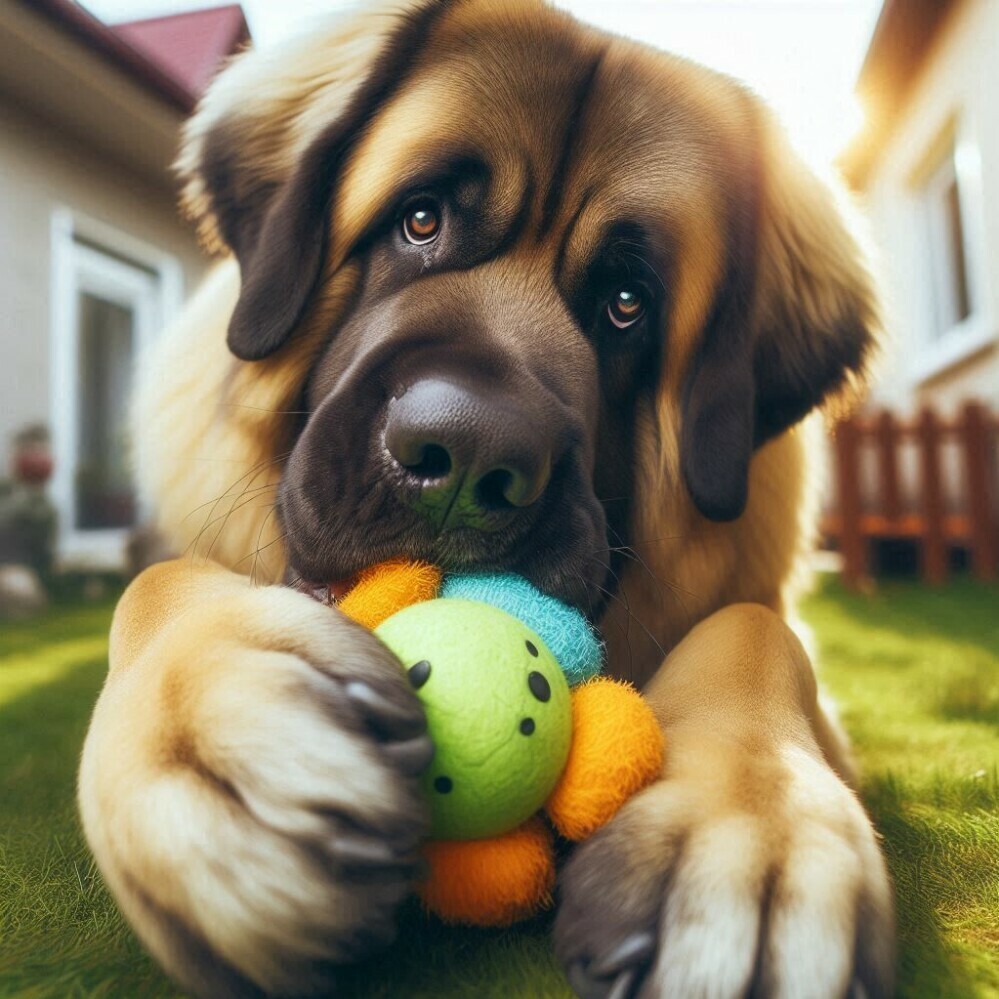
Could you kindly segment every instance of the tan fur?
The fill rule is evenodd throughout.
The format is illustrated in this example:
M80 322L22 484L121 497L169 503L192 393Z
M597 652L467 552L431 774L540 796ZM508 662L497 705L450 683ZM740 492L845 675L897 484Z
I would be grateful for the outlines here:
M111 631L111 674L94 715L82 758L79 792L84 829L111 889L153 953L187 985L202 995L240 994L220 969L228 964L269 991L299 993L309 986L300 964L330 954L340 937L385 904L369 891L338 883L323 848L338 833L326 816L346 811L374 821L380 813L393 814L401 798L415 795L357 727L333 725L343 663L375 663L384 657L376 640L361 628L345 625L321 606L283 588L253 587L248 576L231 573L214 564L183 559L151 567L137 579L119 604ZM204 941L205 953L191 952L182 942L190 935ZM399 683L395 667L387 660L391 682Z
M94 716L80 771L80 804L87 836L116 897L155 955L198 995L235 995L325 987L313 960L350 958L349 936L377 918L366 888L344 882L322 852L338 834L329 817L349 803L360 819L384 817L416 793L342 714L343 686L363 666L389 686L398 682L377 641L301 595L277 587L285 560L272 509L302 382L359 279L342 257L398 176L427 146L423 121L433 112L435 142L447 144L497 119L495 78L484 76L478 106L447 110L448 79L435 74L435 46L456 45L480 24L536 23L551 31L577 31L583 48L595 36L528 0L475 0L452 8L407 83L372 123L347 166L331 221L332 244L319 290L291 343L262 362L238 362L225 347L226 327L240 291L239 266L225 258L144 363L134 401L134 450L143 496L179 560L148 570L130 587L115 615L109 679ZM864 811L838 776L851 773L844 742L818 704L812 665L787 626L815 527L814 417L767 443L752 459L748 509L733 523L708 522L690 502L679 466L682 389L723 274L719 195L707 181L696 133L673 148L659 175L635 180L650 201L667 186L684 194L664 207L679 259L664 374L653 414L639 424L632 550L603 623L612 672L644 684L667 733L670 760L663 780L633 802L572 860L564 886L557 945L569 968L596 957L643 915L663 936L642 996L745 993L755 971L761 995L841 995L864 960L884 972L891 922L886 874ZM179 167L186 184L183 202L209 245L219 248L222 238L199 165L208 135L223 121L231 137L241 191L253 193L288 179L309 143L351 97L402 12L421 4L379 4L269 53L241 55L213 88L189 126ZM805 325L834 331L848 303L876 326L874 296L861 254L830 194L793 156L775 125L761 113L766 178L756 322L773 327L795 364L809 365ZM745 125L745 92L698 67L618 39L601 65L608 82L637 67L670 88L677 116L732 137ZM573 236L585 242L617 208L595 198ZM513 154L496 165L499 191L518 189L521 165ZM601 154L626 160L643 139L637 126ZM521 275L535 252L519 248L491 266ZM618 119L588 123L598 133L613 131Z
M268 52L249 51L236 57L210 90L185 129L185 140L176 167L185 182L182 200L183 209L197 221L204 244L215 252L224 248L199 169L207 134L222 121L232 120L238 123L233 136L246 188L278 183L286 178L315 134L326 124L326 109L345 106L363 79L367 68L403 14L420 5L420 0L381 0L331 19L328 24L289 40Z
M643 910L639 884L672 882L656 927L662 955L652 966L643 996L745 995L754 979L762 994L786 997L846 996L872 967L890 979L891 918L869 923L854 955L856 927L847 912L891 912L891 899L884 864L862 805L827 766L818 732L822 730L813 669L801 644L777 615L757 604L732 604L696 626L672 652L645 691L669 738L664 780L629 802L611 825L585 844L572 861L565 879L570 890L581 877L589 882L587 919L568 909L559 919L582 926L575 935L599 938ZM770 903L769 926L759 904L761 897Z

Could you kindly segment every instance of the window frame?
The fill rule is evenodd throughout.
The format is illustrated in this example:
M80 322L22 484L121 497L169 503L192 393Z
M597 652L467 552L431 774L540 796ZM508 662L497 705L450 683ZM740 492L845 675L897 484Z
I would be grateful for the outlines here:
M57 564L64 569L120 570L126 565L127 544L132 528L78 529L75 482L78 457L77 411L80 391L79 353L80 349L79 302L81 293L90 293L134 311L133 369L160 329L177 314L183 299L183 275L177 258L116 229L61 206L52 215L52 261L50 419L55 465L50 490L59 518L56 551ZM138 498L138 523L147 514Z
M913 289L916 309L916 346L908 363L909 379L916 387L933 379L994 343L998 337L989 314L987 253L985 247L985 216L979 147L975 128L969 116L952 111L943 123L930 134L934 137L923 148L923 154L910 172L908 184L912 215L912 232L917 234L917 286ZM967 316L941 332L937 332L937 292L940 278L935 266L935 253L930 243L929 190L934 188L949 153L952 158L954 177L957 185L969 311Z

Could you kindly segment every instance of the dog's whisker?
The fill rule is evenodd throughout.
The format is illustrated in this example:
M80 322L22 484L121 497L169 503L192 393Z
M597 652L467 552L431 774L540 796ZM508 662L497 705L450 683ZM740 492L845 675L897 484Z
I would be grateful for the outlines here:
M213 550L221 537L227 526L229 521L233 515L251 505L258 497L255 495L242 500L242 493L240 496L241 502L234 503L226 513L220 518L222 522L221 525L210 542L205 557L206 562L211 560ZM267 507L273 509L274 503L270 502L265 504L261 504L258 509ZM269 515L269 511L264 520Z
M230 408L238 408L265 413L273 415L299 415L308 416L313 414L314 410L290 410L272 409L245 404L232 402L223 402L220 405Z
M203 537L215 524L222 523L230 516L234 508L243 496L242 492L233 497L233 501L229 510L217 517L212 516L224 496L215 501L212 508L198 532L182 553L185 557L189 552L193 561L196 557ZM250 501L259 497L259 493L255 491L246 502Z
M673 534L669 535L664 535L652 538L634 540L629 543L631 547L645 546L650 544L659 543L667 541L681 541L686 539L686 536L682 534Z
M620 595L617 594L598 584L593 584L610 599L618 601L624 608L628 615L629 621L634 620L656 647L664 659L666 655L666 651L655 636L638 616L634 614L630 607L626 592L622 590Z
M645 259L639 255L628 250L624 250L622 255L631 257L641 263L647 272L651 274L657 281L662 288L664 292L668 293L668 288L664 280L651 264Z
M255 586L255 574L257 559L265 551L274 545L282 543L297 533L300 528L295 530L286 530L262 546L259 543L261 534L267 520L272 514L277 512L278 506L274 504L266 516L258 533L257 546L253 551L248 553L234 563L234 569L250 558L254 559L253 565L251 569L251 583ZM301 576L296 575L297 582L302 582Z
M221 494L212 502L212 506L207 515L205 522L183 554L190 551L193 559L206 530L216 522L214 518L215 512L223 501L244 479L249 479L233 500L233 504L239 501L246 492L253 484L254 480L258 474L287 457L291 454L290 450L262 460L238 478ZM187 513L185 520L195 512L208 504L204 504ZM216 536L216 540L224 528L224 523Z
M627 628L618 621L614 622L619 631L623 634L628 650L628 667L627 672L629 681L634 678L634 652L630 636L630 618L634 616L626 593L621 586L620 576L609 566L605 566L606 572L612 576L615 582L615 589L613 593L609 590L599 587L604 594L610 599L617 599L624 604L627 614ZM594 556L587 556L587 560L595 561Z
M233 503L212 543L209 549L209 553L225 527L225 521L232 512L234 507L251 488L256 477L270 467L279 463L289 456L291 451L287 450L256 463L253 467L233 482L212 504L212 508L206 516L206 521L189 547L194 555L206 530L215 523L214 515L219 505L243 480L247 480L240 491L233 497ZM269 483L262 488L270 487ZM276 482L273 487L278 487Z
M255 493L244 499L244 492L234 498L232 506L224 513L205 524L185 550L184 555L190 552L192 559L196 559L201 540L206 533L216 524L221 525L215 534L204 556L204 562L210 561L212 552L232 515L247 507L260 498L259 494ZM274 506L272 501L268 501L259 505L259 510ZM277 489L278 485L274 484L272 488Z
M621 553L632 558L649 576L660 588L665 587L679 604L682 610L687 614L687 609L679 595L680 593L684 593L688 596L696 598L695 594L674 583L660 578L651 568L643 557L630 545L624 545ZM622 540L619 534L612 528L607 528L617 536L618 540Z
M256 546L253 555L253 561L251 565L251 585L256 585L256 572L261 549L260 545L263 532L269 520L275 513L277 509L276 504L272 504L270 509L265 515L261 522L257 535L256 542ZM275 542L271 541L266 547ZM282 533L281 538L286 537Z
M623 626L620 622L615 620L614 624L623 635L627 644L629 660L628 663L628 678L631 679L634 674L634 656L630 640L629 629ZM577 569L573 571L575 575L585 587L591 585ZM609 592L598 585L597 587L610 599L612 595Z
M279 482L269 482L244 489L238 496L244 495L248 492L253 494L269 488L273 488L279 485ZM183 518L182 523L201 510L218 502L221 497L216 497L195 507ZM223 493L221 498L226 497Z

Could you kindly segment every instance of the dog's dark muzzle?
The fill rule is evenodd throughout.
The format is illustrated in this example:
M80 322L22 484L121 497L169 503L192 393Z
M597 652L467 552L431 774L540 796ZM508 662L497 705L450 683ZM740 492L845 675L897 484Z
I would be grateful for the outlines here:
M397 467L396 482L404 501L440 532L466 527L491 532L506 528L541 499L551 481L553 468L561 460L567 436L561 419L524 393L511 392L509 387L466 379L462 381L432 376L419 380L387 405L385 448Z
M339 333L318 366L307 399L310 415L287 464L281 490L281 514L292 565L306 580L322 583L346 577L379 560L401 555L435 562L448 570L518 571L544 590L587 609L599 602L606 573L606 522L593 488L597 365L587 351L577 351L576 360L553 363L551 345L557 336L579 337L566 314L520 316L509 295L493 307L483 285L466 297L463 322L456 302L447 322L448 288L432 294L429 279L419 296L409 291L369 314L360 314ZM486 316L503 316L503 328L495 328ZM435 303L434 315L422 314L429 299Z

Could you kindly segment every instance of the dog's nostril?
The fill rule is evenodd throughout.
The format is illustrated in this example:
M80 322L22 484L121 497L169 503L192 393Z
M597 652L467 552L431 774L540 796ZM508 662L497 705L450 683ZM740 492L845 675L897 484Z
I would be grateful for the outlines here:
M505 469L495 469L485 474L475 485L475 497L477 502L483 509L492 510L510 509L514 505L508 497L514 478L513 474Z
M495 510L505 510L530 506L540 497L547 485L550 477L550 462L546 461L542 466L532 473L527 468L514 464L509 467L496 467L485 473L474 485L475 502L484 509Z
M423 479L440 479L446 477L451 470L452 464L450 455L444 447L434 444L427 444L422 449L418 459L414 462L404 462L404 467L413 474Z

